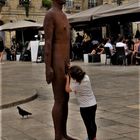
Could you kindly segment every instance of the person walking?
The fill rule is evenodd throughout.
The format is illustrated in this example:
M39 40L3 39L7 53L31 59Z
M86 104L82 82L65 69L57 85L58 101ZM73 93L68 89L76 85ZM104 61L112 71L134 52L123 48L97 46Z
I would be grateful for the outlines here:
M65 88L66 92L74 92L76 96L80 106L80 110L81 116L83 120L87 131L88 139L91 140L96 140L97 127L96 124L95 119L97 106L96 99L93 93L89 76L81 69L81 67L74 65L76 66L71 66L69 70L69 74L66 75L66 83ZM72 82L71 83L71 78L74 81Z
M52 8L48 10L45 16L44 21L45 41L44 54L45 60L46 76L46 80L48 84L52 83L52 85L54 96L54 105L52 110L52 114L54 126L55 134L55 140L77 140L67 135L67 126L68 108L69 94L66 94L65 87L65 74L67 73L67 69L70 62L70 26L68 20L66 16L62 10L63 5L66 3L66 0L52 0Z
M2 63L3 55L4 49L4 45L2 37L0 35L0 63Z

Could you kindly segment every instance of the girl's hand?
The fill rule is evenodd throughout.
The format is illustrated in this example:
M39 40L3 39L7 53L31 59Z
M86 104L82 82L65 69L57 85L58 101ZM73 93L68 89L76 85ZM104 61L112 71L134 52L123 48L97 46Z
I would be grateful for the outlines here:
M72 91L70 87L70 77L67 73L67 75L65 75L66 79L65 91L68 93Z
M69 80L70 78L71 77L67 74L66 76L65 74L66 79Z

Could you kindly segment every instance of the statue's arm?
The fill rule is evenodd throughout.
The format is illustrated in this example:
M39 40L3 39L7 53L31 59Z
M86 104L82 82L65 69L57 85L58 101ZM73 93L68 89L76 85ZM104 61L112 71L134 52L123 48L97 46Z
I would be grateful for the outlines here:
M65 62L65 74L68 74L70 66L70 51L73 51L71 50L72 48L72 41L71 43L72 36L71 31L69 33L70 40L69 38L69 45L67 58ZM69 28L70 31L71 29Z
M53 17L51 13L47 13L44 20L44 24L45 40L44 54L45 56L43 57L45 57L46 73L46 80L48 84L52 82L53 78L53 74L52 63L52 59L53 45L52 46L53 40L53 36L54 28Z

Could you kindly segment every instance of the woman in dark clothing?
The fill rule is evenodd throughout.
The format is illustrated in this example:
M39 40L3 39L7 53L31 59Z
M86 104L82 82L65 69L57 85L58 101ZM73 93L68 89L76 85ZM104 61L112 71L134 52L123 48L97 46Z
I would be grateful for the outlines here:
M0 64L2 61L4 48L4 45L2 37L0 37Z

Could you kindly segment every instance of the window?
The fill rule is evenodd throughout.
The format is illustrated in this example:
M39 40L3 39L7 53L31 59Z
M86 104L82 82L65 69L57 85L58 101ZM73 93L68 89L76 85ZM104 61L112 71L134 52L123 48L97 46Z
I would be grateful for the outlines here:
M88 3L88 8L91 8L96 6L97 5L97 1L95 0L89 0Z
M19 5L22 5L23 1L22 3L22 0L19 0Z
M74 4L74 1L72 0L68 0L66 3L66 8L71 9L69 8L73 8Z
M112 2L117 3L119 5L121 5L123 0L112 0Z
M80 4L76 4L75 7L76 10L80 10L81 9L81 5Z
M30 4L31 2L31 0L19 0L19 5Z

